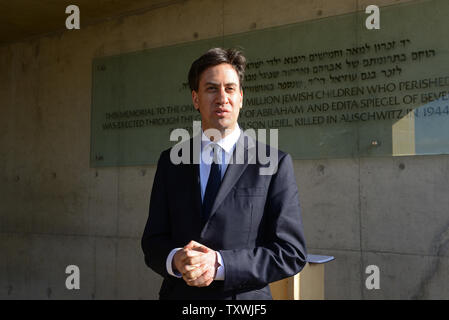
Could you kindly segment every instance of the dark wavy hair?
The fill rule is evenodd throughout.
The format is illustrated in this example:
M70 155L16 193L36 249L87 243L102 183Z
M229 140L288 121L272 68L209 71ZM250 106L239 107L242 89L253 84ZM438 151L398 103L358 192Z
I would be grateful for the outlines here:
M198 91L199 83L201 74L208 68L214 66L224 63L230 64L234 68L238 75L240 83L240 89L242 89L246 64L246 59L241 52L235 49L212 48L192 63L191 67L188 74L188 80L191 91Z

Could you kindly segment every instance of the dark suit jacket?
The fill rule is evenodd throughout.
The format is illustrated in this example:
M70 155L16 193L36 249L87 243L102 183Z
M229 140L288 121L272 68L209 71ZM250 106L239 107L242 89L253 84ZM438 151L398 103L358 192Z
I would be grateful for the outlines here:
M305 264L307 257L301 219L298 192L293 169L291 157L287 154L263 144L254 145L254 141L242 132L235 148L244 146L245 153L244 164L229 164L224 176L208 221L203 228L201 224L201 204L199 164L182 164L174 165L170 160L170 149L162 152L159 160L151 194L149 215L141 242L146 264L164 278L160 293L160 299L272 299L268 283L299 273ZM185 246L192 239L221 253L225 268L225 281L212 281L208 287L197 288L188 286L183 280L169 275L166 269L166 259L172 249ZM260 175L259 169L269 165L263 165L257 156L258 147L265 148L265 152L278 152L278 164L276 173L272 175ZM189 145L193 146L193 139L189 139ZM191 147L190 156L192 161L193 152Z

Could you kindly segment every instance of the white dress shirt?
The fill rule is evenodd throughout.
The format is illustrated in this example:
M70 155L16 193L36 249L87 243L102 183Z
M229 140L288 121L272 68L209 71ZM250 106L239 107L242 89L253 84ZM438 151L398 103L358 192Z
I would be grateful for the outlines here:
M216 142L212 142L202 131L201 147L200 154L200 168L201 197L204 201L204 195L210 172L213 155L213 150L212 148L216 143L219 147L219 151L218 155L221 160L221 178L223 179L225 173L230 159L231 159L236 143L240 136L241 132L240 127L236 123L236 128L228 135L224 138ZM183 248L174 248L169 254L166 261L166 269L169 274L176 277L180 278L183 276L178 272L174 272L172 268L172 261L176 252ZM217 250L217 257L219 265L214 280L224 280L225 273L223 260L221 255Z

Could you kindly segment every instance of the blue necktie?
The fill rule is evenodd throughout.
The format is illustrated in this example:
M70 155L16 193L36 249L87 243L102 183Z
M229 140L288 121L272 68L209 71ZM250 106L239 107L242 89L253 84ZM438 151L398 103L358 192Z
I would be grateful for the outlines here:
M218 149L219 149L218 145L213 145L213 162L211 165L211 167L206 188L202 205L202 222L204 226L209 218L211 211L213 205L221 183L221 167L218 161Z

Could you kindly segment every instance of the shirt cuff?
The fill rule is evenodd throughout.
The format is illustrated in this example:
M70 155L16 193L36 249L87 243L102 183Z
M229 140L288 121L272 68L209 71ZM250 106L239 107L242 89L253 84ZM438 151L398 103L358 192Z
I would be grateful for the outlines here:
M217 252L217 259L220 266L217 269L217 271L214 280L224 280L225 278L225 268L224 266L223 259L219 251L215 251Z
M173 259L174 256L177 251L183 249L181 248L174 248L169 254L166 261L166 267L168 274L178 278L182 278L182 274L181 273L177 271L175 272L172 267L172 263Z

